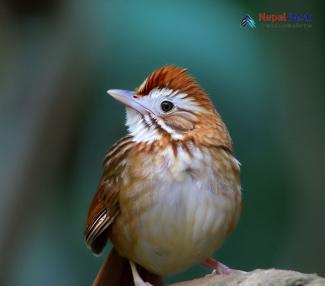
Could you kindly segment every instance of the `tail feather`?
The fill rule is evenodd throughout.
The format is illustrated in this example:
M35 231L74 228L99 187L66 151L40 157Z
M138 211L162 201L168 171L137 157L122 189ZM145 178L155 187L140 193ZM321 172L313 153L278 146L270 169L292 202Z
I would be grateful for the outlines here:
M108 256L105 260L100 269L92 285L93 286L130 286L134 285L132 274L129 262L127 259L122 257L118 255L117 251L113 248ZM161 277L155 274L151 273L142 267L139 267L139 273L143 280L150 283L155 286L162 286L164 285Z

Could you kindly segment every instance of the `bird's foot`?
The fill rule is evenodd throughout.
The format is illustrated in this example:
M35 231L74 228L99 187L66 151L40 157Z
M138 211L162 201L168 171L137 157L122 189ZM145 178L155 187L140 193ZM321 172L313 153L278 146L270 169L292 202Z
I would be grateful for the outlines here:
M246 272L234 269L232 269L228 267L222 263L210 257L208 257L202 264L207 267L213 270L211 274L222 274L226 275L234 273L246 273Z

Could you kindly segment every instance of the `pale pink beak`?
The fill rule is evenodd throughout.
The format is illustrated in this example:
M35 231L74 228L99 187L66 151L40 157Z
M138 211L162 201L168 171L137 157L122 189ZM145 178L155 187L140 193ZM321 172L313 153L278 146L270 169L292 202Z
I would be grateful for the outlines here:
M123 90L115 89L111 89L106 92L114 98L121 102L127 106L133 109L142 114L146 114L150 112L146 107L141 104L140 104L138 99L134 97L135 93L134 91Z

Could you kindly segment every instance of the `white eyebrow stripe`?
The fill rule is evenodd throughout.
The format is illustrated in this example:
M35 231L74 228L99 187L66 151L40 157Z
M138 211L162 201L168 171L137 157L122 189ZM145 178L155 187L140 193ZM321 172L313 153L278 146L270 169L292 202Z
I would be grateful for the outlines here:
M152 98L155 98L160 97L158 98L165 97L174 97L179 95L183 96L180 98L183 98L187 96L188 95L184 93L180 93L179 90L175 90L167 88L161 88L163 89L156 88L154 89L152 89L149 94Z

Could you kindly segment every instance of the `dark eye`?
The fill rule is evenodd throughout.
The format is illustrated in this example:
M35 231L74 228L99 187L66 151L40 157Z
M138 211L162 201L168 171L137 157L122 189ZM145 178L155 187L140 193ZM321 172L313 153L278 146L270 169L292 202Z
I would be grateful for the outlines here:
M172 102L168 101L162 101L160 106L161 106L162 111L167 112L173 109L174 105Z

